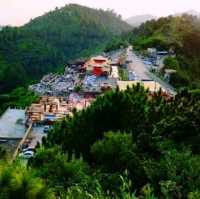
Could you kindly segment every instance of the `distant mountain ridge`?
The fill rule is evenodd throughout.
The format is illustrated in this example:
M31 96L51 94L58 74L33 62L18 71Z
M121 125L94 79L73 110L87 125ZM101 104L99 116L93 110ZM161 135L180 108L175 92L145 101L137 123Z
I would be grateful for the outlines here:
M195 16L200 17L200 12L198 12L195 10L189 10L184 12L178 13L177 13L173 16L182 16L184 14L192 15Z
M148 14L144 15L139 15L133 16L127 19L126 22L132 26L134 27L138 27L139 26L143 23L144 23L149 20L156 19L156 17L152 15Z
M146 14L142 15L136 15L129 18L125 20L128 24L134 27L139 27L142 23L146 23L145 22L153 19L157 19L157 17L149 14ZM200 18L200 12L199 12L195 10L191 9L192 10L188 10L183 12L173 14L173 16L181 16L185 14L196 16L199 18Z

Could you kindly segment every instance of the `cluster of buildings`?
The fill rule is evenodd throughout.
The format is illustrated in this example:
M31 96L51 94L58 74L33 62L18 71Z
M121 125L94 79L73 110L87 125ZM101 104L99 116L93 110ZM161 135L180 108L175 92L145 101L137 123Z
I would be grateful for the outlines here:
M98 94L107 90L112 89L116 87L116 81L118 77L118 69L116 65L116 67L112 66L112 64L111 60L106 57L100 56L96 56L98 57L93 57L86 62L83 67L86 73L85 77L83 81L83 91L86 92L92 93L96 93Z
M27 123L30 123L51 124L56 121L61 119L68 115L72 115L72 113L74 109L79 110L81 110L89 106L94 99L94 97L87 95L89 96L81 96L75 93L71 93L69 97L67 98L51 96L42 96L39 101L40 102L34 103L31 106L27 108L26 113Z
M89 106L95 98L95 96L107 90L111 89L116 88L117 83L117 79L119 78L117 66L112 66L111 60L106 57L101 56L97 56L91 58L87 61L81 65L77 65L67 66L63 75L50 74L43 77L40 83L30 86L29 88L41 96L39 102L33 104L27 108L26 113L26 118L27 124L32 123L40 123L50 124L56 121L61 119L67 115L72 115L73 109L81 110ZM76 93L76 87L79 86L80 90Z
M17 134L17 139L30 140L29 146L34 147L37 142L41 142L43 135L44 137L43 130L46 125L50 126L56 121L60 120L68 115L73 115L74 109L79 110L87 108L95 100L96 96L101 94L108 90L116 89L117 87L121 90L125 90L127 86L131 87L139 83L141 84L153 94L161 89L164 93L165 90L158 82L150 81L143 82L138 80L133 71L129 76L129 81L121 81L118 69L123 64L116 62L116 57L112 59L105 56L95 56L86 61L66 66L64 74L49 74L44 76L38 84L31 85L29 89L40 95L40 99L25 110L8 110L8 111L2 121L0 119L0 143L1 141L1 132L5 132L5 127L14 139ZM16 118L12 119L13 124L8 128L3 124L8 124L3 120L11 121L11 114L15 113ZM25 127L31 127L30 134L25 133L26 129ZM24 139L23 135L27 135L27 139ZM133 81L130 81L130 77L132 77Z
M31 85L29 88L41 96L39 102L33 104L27 108L26 113L26 118L27 124L34 123L36 124L41 123L46 123L50 124L56 121L61 119L67 115L72 115L73 109L81 110L89 106L96 96L108 90L117 88L117 80L119 79L118 68L117 66L113 66L111 59L103 56L95 56L84 62L76 64L71 65L66 67L64 74L60 75L54 74L50 74L43 77L39 84ZM77 92L77 86L79 87Z
M39 102L31 105L26 112L28 122L53 121L61 119L67 115L72 114L72 110L74 109L80 110L87 107L95 98L95 96L100 94L108 90L113 89L117 87L121 90L125 90L128 86L130 87L139 83L140 84L151 93L157 92L161 89L163 92L167 92L158 82L152 81L141 81L133 71L128 73L129 79L128 81L121 81L118 70L121 64L116 62L116 56L115 59L109 58L105 56L96 56L90 58L90 59L80 63L71 65L66 67L64 74L59 75L55 74L50 74L43 77L40 83L30 86L30 89L39 94L41 98ZM155 54L154 49L149 49L150 53ZM120 55L125 53L120 53L117 57L121 57ZM80 88L76 91L77 86ZM85 96L90 96L89 98Z

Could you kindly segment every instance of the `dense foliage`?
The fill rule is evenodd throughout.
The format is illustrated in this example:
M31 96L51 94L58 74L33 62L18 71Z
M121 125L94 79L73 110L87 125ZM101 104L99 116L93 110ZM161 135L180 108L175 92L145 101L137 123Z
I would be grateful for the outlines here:
M105 52L109 52L120 49L120 48L124 48L128 47L129 43L128 42L128 38L126 41L125 36L127 34L124 34L119 37L114 37L106 46L104 50Z
M184 90L176 95L171 101L166 101L159 93L150 97L148 93L142 86L138 85L123 91L111 91L100 97L88 108L79 112L74 111L74 117L68 116L62 121L56 123L53 129L49 132L48 137L43 139L43 146L39 147L34 158L29 161L27 169L21 166L17 162L12 165L5 166L5 163L1 163L0 176L0 191L3 199L13 198L15 192L15 197L24 198L28 198L29 194L33 194L31 198L36 198L42 194L41 198L55 198L59 196L61 198L100 198L123 198L127 199L134 198L152 199L159 198L185 198L194 199L199 198L200 194L200 149L199 145L200 137L200 98Z
M0 198L3 199L12 199L16 198L25 199L40 199L38 198L45 199L49 199L54 198L53 196L53 192L49 189L46 186L43 180L39 178L36 177L34 173L26 169L26 167L19 163L12 165L8 163L6 164L1 162L0 167Z
M135 48L139 50L146 49L150 47L154 47L160 50L164 50L175 51L176 58L174 58L177 63L173 69L178 70L171 80L171 83L177 87L188 86L191 88L200 88L200 59L199 61L200 53L200 48L199 50L200 42L200 21L198 17L188 15L184 15L175 17L171 16L164 18L160 18L157 20L152 20L147 22L143 24L138 28L134 29L129 35L129 39L133 44ZM166 65L167 68L171 68L171 65Z
M116 15L113 11L106 11L93 9L77 5L71 4L59 9L57 9L46 14L31 21L22 27L5 27L0 33L0 93L8 91L19 86L23 85L33 79L39 79L45 72L54 71L71 59L78 58L82 56L87 56L95 53L103 49L105 45L114 35L116 36L130 29L130 26L121 20L120 16Z
M4 94L0 95L0 116L5 110L5 109L9 107L14 108L25 108L31 104L39 99L39 98L34 92L30 91L25 88L21 87L14 89L11 93L7 94Z
M86 110L79 112L74 112L74 117L68 117L61 122L57 123L52 131L44 141L45 147L50 148L59 145L62 151L68 154L69 160L72 157L81 158L90 165L93 178L97 179L104 191L105 189L120 195L120 190L121 182L119 177L124 171L128 171L128 178L132 181L130 190L135 191L138 196L145 187L150 186L154 193L159 198L185 198L199 193L200 181L199 177L200 149L198 144L200 140L200 103L199 98L194 98L191 94L184 90L176 96L174 100L167 102L159 93L153 97L149 97L144 88L138 85L123 92L119 91L107 93L105 96L100 97ZM81 180L77 183L81 186ZM87 183L91 182L88 179ZM46 170L50 171L50 168Z

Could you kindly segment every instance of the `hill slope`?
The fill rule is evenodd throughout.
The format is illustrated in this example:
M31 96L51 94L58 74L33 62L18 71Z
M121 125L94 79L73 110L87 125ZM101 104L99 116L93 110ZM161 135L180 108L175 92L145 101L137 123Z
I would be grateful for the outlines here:
M155 47L161 50L166 49L166 50L173 49L175 50L177 56L176 57L177 64L175 68L172 68L177 70L177 73L172 82L175 86L179 87L184 86L188 86L192 88L200 88L200 47L200 19L194 16L188 15L174 17L170 16L165 18L161 18L157 20L153 20L145 23L138 28L134 29L130 36L131 39L135 47L139 49L145 49L149 47Z
M130 26L121 20L119 16L110 11L97 10L73 4L71 4L59 9L57 9L33 20L24 26L19 28L14 28L8 27L3 29L0 33L0 93L4 92L16 87L18 85L22 85L30 80L40 78L43 74L56 69L69 60L94 53L105 45L114 35L118 35L125 31L130 30Z

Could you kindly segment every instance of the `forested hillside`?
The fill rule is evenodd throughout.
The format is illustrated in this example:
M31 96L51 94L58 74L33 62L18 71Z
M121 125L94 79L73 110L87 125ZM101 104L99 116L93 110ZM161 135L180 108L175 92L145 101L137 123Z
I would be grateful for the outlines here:
M165 18L161 18L157 20L152 20L147 22L143 24L138 28L134 29L131 34L130 32L129 38L135 48L139 50L146 49L149 47L155 47L160 50L174 50L176 54L176 58L172 59L173 64L168 64L166 68L172 68L177 70L176 76L172 79L172 83L177 87L185 86L189 86L191 88L200 88L200 19L194 16L189 15L185 15L176 17L170 16Z
M19 85L23 85L31 80L38 79L45 73L50 71L54 71L68 61L75 58L89 55L103 49L105 45L113 36L118 35L125 31L130 30L130 26L121 20L120 16L117 15L111 11L106 11L93 9L73 4L70 4L60 9L56 9L46 14L31 21L22 27L5 27L0 33L0 93L9 91Z

